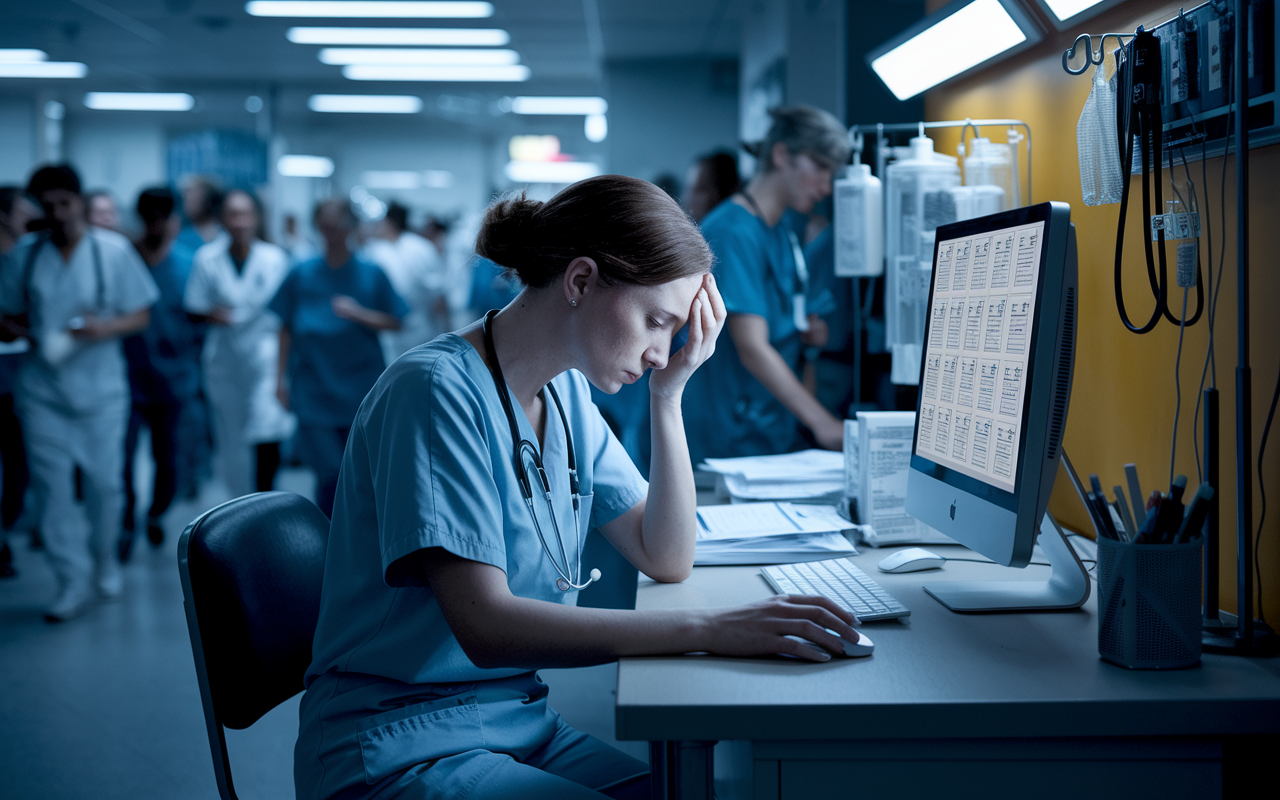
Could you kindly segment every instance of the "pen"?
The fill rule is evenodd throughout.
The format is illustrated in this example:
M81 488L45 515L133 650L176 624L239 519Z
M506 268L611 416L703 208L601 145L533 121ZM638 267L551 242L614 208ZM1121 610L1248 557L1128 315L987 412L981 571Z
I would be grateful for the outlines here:
M1126 528L1118 507L1115 502L1108 502L1104 499L1111 524L1117 535L1117 539L1122 542L1128 542L1127 528Z
M1143 519L1145 516L1145 509L1140 507L1139 503L1142 503L1145 496L1142 492L1137 473L1136 464L1131 463L1123 465L1126 476L1129 492L1129 496L1133 509L1133 515L1135 520Z
M1132 508L1126 498L1122 487L1118 486L1113 487L1114 491L1124 524L1126 531L1126 541L1132 541L1136 536L1138 532Z
M1200 536L1215 490L1205 481L1199 487L1175 540L1175 544L1193 540Z
M1091 491L1089 495L1098 522L1099 528L1108 538L1119 541L1119 537L1112 522L1105 497Z
M1179 475L1171 486L1158 521L1158 542L1162 544L1173 543L1184 517L1184 507L1182 500L1187 482L1186 477Z
M1138 536L1135 542L1141 544L1149 543L1152 539L1156 528L1156 522L1160 512L1161 500L1158 492L1153 492L1152 497L1148 499L1148 510Z

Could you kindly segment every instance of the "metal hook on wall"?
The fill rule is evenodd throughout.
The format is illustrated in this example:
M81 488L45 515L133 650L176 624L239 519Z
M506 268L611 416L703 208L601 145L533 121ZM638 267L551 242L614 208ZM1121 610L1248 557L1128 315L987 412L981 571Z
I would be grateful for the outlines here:
M1071 47L1064 52L1062 58L1063 69L1070 74L1075 75L1084 74L1090 66L1102 64L1105 58L1105 42L1108 37L1113 37L1117 39L1119 47L1123 47L1127 38L1132 38L1135 34L1107 32L1097 37L1099 44L1097 50L1093 49L1093 35L1086 33L1082 33L1076 38ZM1075 56L1082 39L1084 41L1086 52L1086 59L1079 69L1071 69L1070 62Z

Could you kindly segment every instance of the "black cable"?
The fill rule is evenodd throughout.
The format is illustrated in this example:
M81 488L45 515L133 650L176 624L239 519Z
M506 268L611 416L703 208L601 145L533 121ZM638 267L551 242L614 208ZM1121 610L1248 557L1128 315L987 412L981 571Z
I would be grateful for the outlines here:
M1171 452L1169 474L1169 485L1172 486L1174 481L1177 435L1181 404L1180 371L1180 362L1186 325L1186 311L1189 293L1187 288L1183 287L1182 317L1179 329L1178 347L1175 362L1175 380L1176 402L1171 443Z
M1260 505L1261 509L1257 532L1254 541L1254 557L1255 579L1257 586L1257 598L1259 619L1265 623L1265 617L1262 606L1263 594L1263 587L1260 566L1258 559L1260 541L1266 514L1266 503L1265 488L1262 476L1263 457L1277 406L1277 401L1280 401L1280 373L1278 371L1276 384L1260 443L1257 463L1258 485L1261 501Z

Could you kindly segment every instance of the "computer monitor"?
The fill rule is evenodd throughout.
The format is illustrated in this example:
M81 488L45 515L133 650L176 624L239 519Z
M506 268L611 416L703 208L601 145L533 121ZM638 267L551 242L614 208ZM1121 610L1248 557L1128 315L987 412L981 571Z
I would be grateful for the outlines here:
M999 564L1020 568L1029 564L1038 532L1055 571L1050 581L945 582L926 585L925 590L953 611L986 611L1072 608L1084 603L1089 590L1087 574L1046 509L1057 471L1072 382L1077 294L1076 238L1067 203L1051 202L941 226L937 230L906 503L906 512Z

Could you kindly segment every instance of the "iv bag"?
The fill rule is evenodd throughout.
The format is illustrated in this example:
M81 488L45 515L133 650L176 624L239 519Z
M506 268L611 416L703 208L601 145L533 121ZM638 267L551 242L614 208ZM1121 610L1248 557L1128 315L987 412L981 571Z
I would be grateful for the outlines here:
M1077 128L1077 141L1083 202L1089 206L1119 203L1122 196L1123 180L1116 127L1116 83L1105 79L1102 64L1098 64L1094 71L1092 88L1082 111Z

